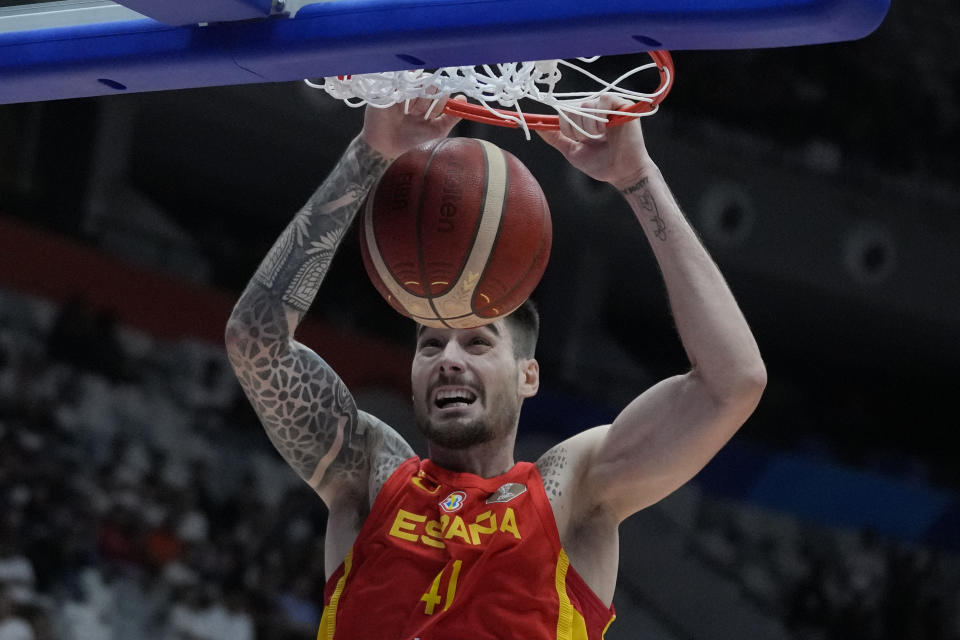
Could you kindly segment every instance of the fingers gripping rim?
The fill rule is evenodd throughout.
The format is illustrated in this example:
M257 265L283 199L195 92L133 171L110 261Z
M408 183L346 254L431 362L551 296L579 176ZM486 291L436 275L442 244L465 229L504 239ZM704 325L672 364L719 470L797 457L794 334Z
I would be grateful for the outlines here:
M492 125L513 128L524 128L535 130L559 130L560 115L552 114L522 114L522 121L525 122L525 127L516 111L503 110L458 100L450 100L445 105L444 112L454 116ZM650 94L650 100L639 101L628 107L620 109L625 115L610 115L607 126L620 125L637 117L655 112L672 88L674 77L674 65L669 51L650 51L650 55L656 65L660 78L660 83L657 89Z
M562 121L589 139L602 137L596 125L619 124L635 117L654 113L673 85L674 69L671 55L667 51L648 52L652 61L636 67L612 81L602 79L572 61L562 59L441 68L434 70L419 69L324 78L322 85L306 81L309 86L320 89L354 107L388 108L401 102L408 108L412 102L427 99L432 101L431 110L442 105L441 113L489 124L522 129L529 140L531 130L557 130ZM561 77L561 69L580 74L600 85L590 91L577 90L559 93L554 90ZM655 68L659 71L659 88L651 93L634 90L621 85L626 79ZM524 98L555 110L555 114L524 113L519 105ZM603 96L618 99L618 103L596 104L595 100ZM631 103L628 107L616 109L610 104L622 104ZM595 58L577 58L582 63L594 62ZM592 134L581 125L589 121ZM493 108L494 103L510 109L506 110ZM458 94L458 98L448 101L447 96Z

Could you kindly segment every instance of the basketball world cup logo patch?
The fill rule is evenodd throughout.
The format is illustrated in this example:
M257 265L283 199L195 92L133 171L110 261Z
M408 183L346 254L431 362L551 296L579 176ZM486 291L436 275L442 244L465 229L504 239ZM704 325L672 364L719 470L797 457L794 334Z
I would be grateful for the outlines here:
M527 491L527 487L523 484L519 483L508 483L503 485L495 492L488 497L485 502L486 504L497 503L503 503L508 502L521 495Z
M461 491L456 491L451 493L443 500L438 504L445 513L453 513L459 510L463 505L466 498L465 492Z

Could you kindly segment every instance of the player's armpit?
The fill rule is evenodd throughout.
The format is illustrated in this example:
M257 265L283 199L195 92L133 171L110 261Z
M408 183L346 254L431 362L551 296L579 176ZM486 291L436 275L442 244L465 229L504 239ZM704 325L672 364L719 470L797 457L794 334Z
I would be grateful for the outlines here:
M353 398L345 384L322 358L290 336L284 305L268 292L256 286L250 286L243 294L228 324L226 338L228 356L240 383L272 442L284 459L328 504L336 493L347 491L365 495L370 471L370 460L366 441L365 422L360 420Z
M562 539L570 525L574 526L595 508L596 504L590 497L580 494L584 489L583 479L594 445L609 428L609 424L586 430L559 443L543 454L536 463Z
M403 437L392 428L374 416L365 412L359 411L360 420L367 425L367 444L370 461L369 486L369 502L371 507L381 489L388 479L404 461L415 455L413 450Z

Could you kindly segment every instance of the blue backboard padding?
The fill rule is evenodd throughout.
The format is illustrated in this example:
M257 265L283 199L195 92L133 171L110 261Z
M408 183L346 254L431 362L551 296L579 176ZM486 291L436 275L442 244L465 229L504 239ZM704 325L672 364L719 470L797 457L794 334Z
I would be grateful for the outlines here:
M168 25L178 26L193 25L204 22L213 22L232 21L262 18L270 15L273 0L192 0L188 2L165 0L114 0L119 4L148 17Z
M0 34L0 103L38 101L108 94L314 78L331 75L416 68L630 53L653 49L740 49L803 45L852 40L868 35L884 20L890 0L609 0L600 4L578 0L338 0L305 6L294 17L173 27L151 19Z

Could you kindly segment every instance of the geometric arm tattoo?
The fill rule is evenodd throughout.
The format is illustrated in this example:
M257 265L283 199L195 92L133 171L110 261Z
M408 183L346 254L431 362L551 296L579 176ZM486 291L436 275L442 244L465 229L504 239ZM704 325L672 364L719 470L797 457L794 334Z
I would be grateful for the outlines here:
M368 442L370 421L362 418L346 385L323 359L293 338L294 331L310 306L330 266L335 253L366 196L388 165L388 161L358 137L352 142L335 168L276 241L236 304L226 329L227 354L241 385L275 447L292 468L328 502L341 490L366 492L370 469Z
M553 505L563 496L563 480L566 474L568 453L565 445L560 443L549 450L540 457L536 463L537 468L540 473L549 502Z

